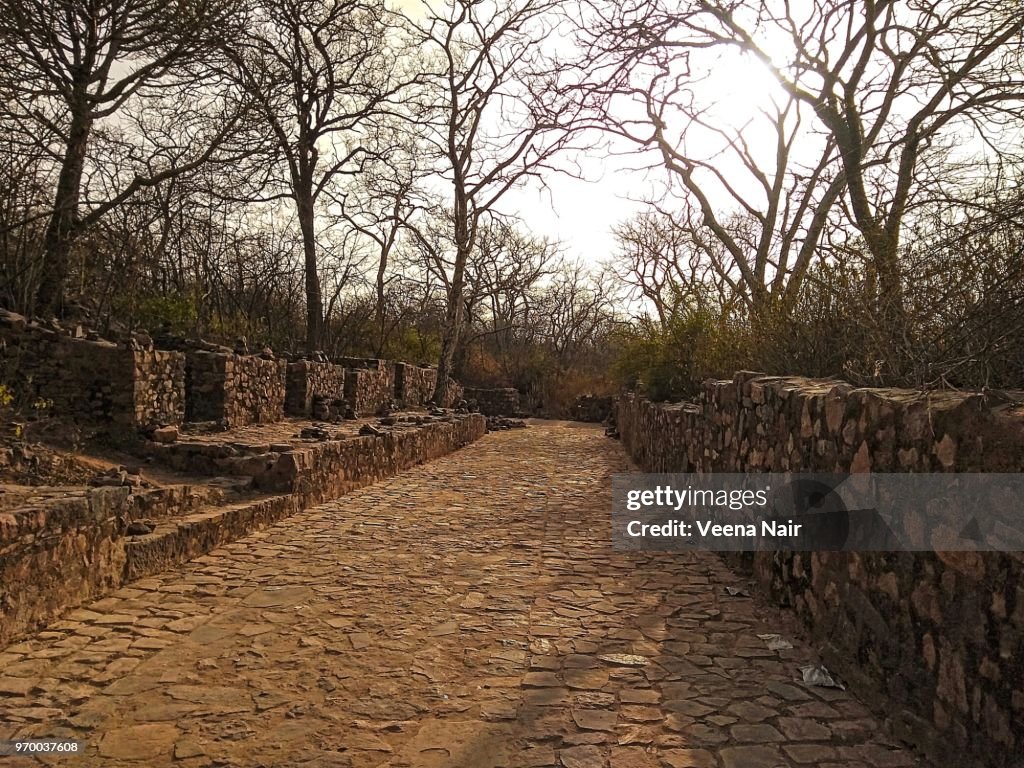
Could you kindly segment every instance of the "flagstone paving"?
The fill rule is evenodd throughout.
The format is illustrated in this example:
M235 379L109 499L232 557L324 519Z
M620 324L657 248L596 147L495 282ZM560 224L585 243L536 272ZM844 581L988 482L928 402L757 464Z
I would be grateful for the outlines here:
M724 595L724 586L744 586L713 554L667 555L612 552L609 541L610 475L628 466L620 446L590 426L536 422L530 429L492 434L466 449L299 515L158 577L145 579L75 612L29 640L0 651L0 738L75 738L88 744L84 756L38 758L45 764L87 766L302 766L418 768L773 768L778 767L891 768L925 765L885 736L880 723L850 693L796 683L799 667L816 659L797 638L790 618L754 599ZM796 648L771 650L757 634L782 633ZM0 757L2 768L39 763Z

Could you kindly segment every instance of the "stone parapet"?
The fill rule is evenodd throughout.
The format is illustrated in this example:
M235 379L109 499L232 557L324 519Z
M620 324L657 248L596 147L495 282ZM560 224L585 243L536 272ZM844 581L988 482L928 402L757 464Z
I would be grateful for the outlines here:
M792 608L810 630L830 667L863 692L878 692L898 733L945 763L950 750L961 756L958 765L1011 766L1024 749L1024 557L1018 553L798 552L780 551L728 556L731 562L751 570L760 586L777 601ZM989 408L981 394L856 388L842 381L770 376L741 371L731 381L707 381L698 399L684 404L658 404L627 394L616 402L616 424L627 452L646 472L1017 472L1023 464L1021 417L1011 407Z

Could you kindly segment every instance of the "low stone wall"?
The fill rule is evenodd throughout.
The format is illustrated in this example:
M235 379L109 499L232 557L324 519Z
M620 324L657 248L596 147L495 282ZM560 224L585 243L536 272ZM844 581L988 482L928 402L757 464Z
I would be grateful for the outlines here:
M162 570L286 517L310 505L329 500L455 450L481 437L487 429L483 415L467 414L391 431L379 436L348 438L255 455L249 467L259 490L271 493L240 495L239 486L177 486L131 492L128 487L65 490L0 514L0 649L58 617L61 612L106 593L135 578ZM147 535L127 536L128 523L140 519L157 520L156 531ZM215 455L198 454L202 471L213 474Z
M899 735L921 746L943 765L953 749L960 765L1013 766L1024 748L1024 556L1014 553L893 553L763 552L729 559L751 569L760 585L778 602L793 607L820 646L826 663L859 690L878 692ZM626 449L644 471L653 472L931 472L1018 471L1024 463L1019 415L989 408L978 394L854 388L844 382L773 377L741 372L731 381L710 381L694 403L663 405L627 394L616 403L616 423Z
M128 487L103 487L88 489L51 490L40 499L0 514L0 647L56 618L61 611L108 592L124 583L126 566L125 531L129 522L139 519L162 519L224 496L187 485L131 493Z
M123 582L127 582L169 569L178 564L207 553L219 546L235 540L253 531L264 528L301 510L301 502L297 497L279 495L222 505L185 516L151 535L128 538L125 542L125 561Z
M395 365L395 400L401 407L420 407L424 405L432 398L437 380L437 368L428 366L420 366L398 361Z
M119 517L123 515L127 506L128 490L119 488L99 488L68 498L51 500L24 512L17 510L0 515L0 647L5 647L16 637L56 617L62 608L80 603L119 585L119 577L124 565L124 549L118 545Z
M490 389L465 387L463 397L469 402L475 401L480 412L488 416L513 416L518 414L520 410L520 394L515 388L502 388Z
M275 422L283 418L286 389L287 362L280 360L270 360L248 355L238 355L196 350L186 352L186 420L193 422L216 421L228 428L255 423Z
M18 401L30 407L38 402L42 414L95 427L97 431L118 433L182 423L184 416L185 360L181 353L128 348L109 342L77 338L28 322L20 316L0 311L0 380L12 390Z
M347 368L345 376L345 398L356 415L373 415L390 406L395 398L395 367L393 363L384 360L343 358L338 362Z
M335 364L302 360L288 365L286 386L285 413L290 416L305 417L314 416L314 403L319 399L330 401L344 400L345 369Z
M486 433L486 420L481 414L462 414L414 428L391 430L379 436L369 436L322 442L281 453L266 470L253 477L255 487L268 492L298 494L309 505L339 496L416 465L449 453L478 439Z

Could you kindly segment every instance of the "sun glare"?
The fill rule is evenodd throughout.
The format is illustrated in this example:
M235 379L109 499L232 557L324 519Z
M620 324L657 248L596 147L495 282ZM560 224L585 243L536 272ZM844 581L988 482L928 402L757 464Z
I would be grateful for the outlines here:
M763 110L774 111L775 107L782 104L783 91L768 66L751 54L733 54L721 57L709 73L707 79L698 86L704 98L712 105L709 112L732 128L740 129L757 120Z

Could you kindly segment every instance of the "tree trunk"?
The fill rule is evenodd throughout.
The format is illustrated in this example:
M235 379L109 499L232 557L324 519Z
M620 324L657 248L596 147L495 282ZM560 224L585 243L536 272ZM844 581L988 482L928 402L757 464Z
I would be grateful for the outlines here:
M307 311L306 330L306 351L310 354L320 349L322 338L323 312L323 303L318 271L314 217L314 209L311 192L312 184L300 184L296 190L296 206L303 241L305 286Z
M902 281L899 268L898 239L886 232L882 231L868 233L865 238L871 258L874 276L877 282L876 308L878 316L887 324L897 337L902 330L901 324L904 317L904 301Z
M460 244L457 250L452 283L448 292L445 323L435 389L432 399L438 405L444 405L448 397L448 382L453 370L453 364L463 321L463 307L464 273L469 254L469 246Z
M54 206L44 238L44 250L45 258L36 297L35 314L50 315L61 313L63 306L65 285L68 275L71 250L76 236L77 213L80 196L80 187L92 124L87 105L73 107L67 142L58 180L54 201Z
M386 332L385 295L385 278L388 260L387 248L382 247L376 278L376 294L377 298L376 315L376 323L378 332L377 357L383 356Z

